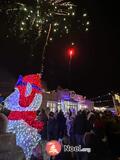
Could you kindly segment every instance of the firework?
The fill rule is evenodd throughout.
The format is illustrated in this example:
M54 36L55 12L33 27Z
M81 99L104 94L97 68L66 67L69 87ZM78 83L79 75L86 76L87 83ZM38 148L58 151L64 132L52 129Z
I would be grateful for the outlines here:
M44 45L42 55L42 69L43 67L43 62L45 58L45 52L48 42L52 42L55 37L61 37L66 34L70 34L71 30L77 30L72 26L74 20L74 26L77 26L81 31L82 27L84 31L88 31L89 26L89 22L87 19L87 12L81 12L77 19L75 15L76 15L77 6L70 2L66 0L34 0L27 2L29 1L23 0L19 0L13 1L15 0L6 1L6 0L0 4L0 15L3 14L6 19L5 24L6 28L5 32L6 39L10 36L14 36L22 40L22 42L29 43L31 47L31 54L32 58L34 54L33 52L34 48L35 47L37 42L43 41Z
M75 13L75 8L76 6L69 2L67 2L63 0L33 0L33 3L31 4L17 2L13 3L6 3L1 7L0 12L5 12L5 14L9 17L8 20L9 30L10 30L12 34L18 35L20 37L24 38L25 40L29 39L30 35L36 39L40 37L42 34L46 34L47 35L49 29L49 25L51 25L51 36L53 36L48 39L51 40L54 35L61 35L65 33L68 34L70 30L71 25L70 24L71 17L74 17Z

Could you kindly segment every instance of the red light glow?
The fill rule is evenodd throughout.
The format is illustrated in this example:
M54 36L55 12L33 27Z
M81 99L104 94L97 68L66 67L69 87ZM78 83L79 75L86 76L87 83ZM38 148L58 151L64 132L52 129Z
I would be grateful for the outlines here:
M68 51L69 56L72 57L74 53L74 49L72 48L71 47Z

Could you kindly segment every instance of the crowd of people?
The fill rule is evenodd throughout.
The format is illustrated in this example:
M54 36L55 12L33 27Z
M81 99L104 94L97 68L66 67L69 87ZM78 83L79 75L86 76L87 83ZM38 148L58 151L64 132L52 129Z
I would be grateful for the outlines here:
M79 111L76 113L70 109L68 113L63 113L62 110L54 112L48 111L50 112L46 112L46 110L42 110L39 112L37 117L39 121L43 121L44 123L44 129L38 133L41 135L41 141L37 147L33 152L33 154L31 158L31 160L52 160L50 159L59 160L112 160L118 160L118 157L120 157L120 118L116 115L109 111L99 112L94 110L92 111L85 110L81 111ZM90 153L86 152L64 152L64 148L63 147L60 153L60 154L54 157L50 157L46 154L45 147L46 143L51 140L56 140L60 142L62 146L66 145L75 146L81 146L81 148L90 148L91 152ZM4 114L8 115L8 112L4 113Z
M120 157L120 146L119 148L120 140L120 117L119 117L111 112L110 111L98 112L94 110L92 111L85 110L81 111L78 111L76 115L74 111L69 110L69 112L65 113L61 112L63 111L50 112L47 114L43 109L38 115L39 119L44 122L44 130L40 133L43 141L57 140L66 145L77 146L81 145L82 148L89 148L91 149L91 153L84 152L78 153L72 152L72 153L63 151L57 156L53 158L56 160L68 160L66 159L73 160L114 160Z

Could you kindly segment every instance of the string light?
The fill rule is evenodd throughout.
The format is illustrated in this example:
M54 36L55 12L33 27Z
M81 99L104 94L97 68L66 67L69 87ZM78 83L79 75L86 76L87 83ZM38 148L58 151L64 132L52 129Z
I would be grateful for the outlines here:
M113 102L113 100L101 100L99 101L93 101L96 103L102 103L109 102Z

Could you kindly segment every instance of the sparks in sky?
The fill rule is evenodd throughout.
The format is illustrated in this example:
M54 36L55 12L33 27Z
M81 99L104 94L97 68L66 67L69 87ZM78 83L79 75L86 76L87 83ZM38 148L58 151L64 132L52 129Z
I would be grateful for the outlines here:
M31 33L33 38L33 34L35 39L40 38L42 34L47 34L49 30L50 24L51 26L50 35L48 40L52 40L55 34L59 35L66 34L64 33L68 34L70 30L71 26L71 21L73 16L74 18L75 14L75 10L76 6L70 2L68 2L64 0L34 0L32 5L25 3L18 2L14 3L10 3L10 2L6 4L1 7L0 12L5 12L8 17L8 24L11 32L15 34L17 37L17 35L25 40L26 40L30 37Z
M8 19L8 23L9 33L11 33L21 38L26 42L27 40L31 40L31 37L35 40L42 37L44 34L46 38L49 30L49 34L48 41L52 41L56 35L57 36L61 37L65 34L69 34L71 30L72 26L72 23L76 14L76 10L77 6L70 2L65 0L33 0L31 4L27 2L22 3L19 0L15 2L8 1L8 2L3 4L0 8L0 12L5 12L6 15ZM87 16L86 12L83 14L84 20ZM87 25L89 25L89 22L87 22Z
M43 43L41 43L44 47L43 46L43 51L41 51L42 55L42 65L45 58L45 54L46 46L51 42L57 37L62 37L67 34L73 35L77 30L77 29L81 31L86 31L88 32L90 24L88 15L86 9L85 11L80 13L80 9L78 12L78 9L76 5L72 3L67 0L33 0L28 2L27 0L17 0L9 1L5 0L4 2L0 2L0 16L3 14L6 20L3 28L5 28L5 32L4 37L8 38L12 36L13 37L15 36L17 39L22 40L23 43L27 43L30 45L31 49L31 57L34 57L34 50L37 44L41 42Z

